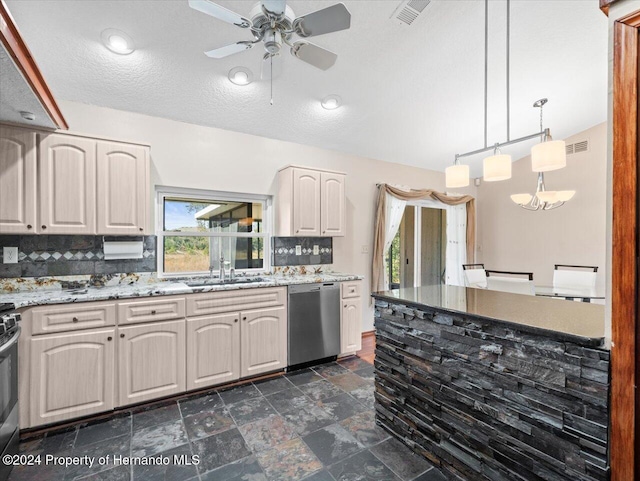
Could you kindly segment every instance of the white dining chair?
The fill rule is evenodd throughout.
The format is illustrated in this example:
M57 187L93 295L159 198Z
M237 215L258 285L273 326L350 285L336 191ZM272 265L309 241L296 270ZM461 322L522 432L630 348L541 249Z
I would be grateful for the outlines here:
M486 270L487 279L487 289L492 290L529 295L535 295L535 287L533 281L533 273L529 272L501 271Z
M560 265L556 264L554 267L553 284L553 288L594 288L596 284L596 279L598 267L594 266Z
M465 278L465 283L466 287L481 288L487 288L487 279L484 264L462 264L463 269Z

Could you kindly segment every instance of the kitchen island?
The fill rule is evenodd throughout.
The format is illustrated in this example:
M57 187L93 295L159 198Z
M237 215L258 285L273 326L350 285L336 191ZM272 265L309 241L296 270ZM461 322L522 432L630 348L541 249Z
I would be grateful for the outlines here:
M383 428L440 468L452 480L605 480L609 477L608 455L609 352L604 346L604 306L454 286L423 286L375 293L376 361L376 420Z

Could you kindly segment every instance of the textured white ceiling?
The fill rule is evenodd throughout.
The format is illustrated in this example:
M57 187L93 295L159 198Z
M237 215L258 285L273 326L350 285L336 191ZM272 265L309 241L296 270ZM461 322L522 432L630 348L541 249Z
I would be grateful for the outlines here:
M0 43L0 121L10 122L52 129L56 127L46 111L9 54L2 43ZM28 121L21 117L20 111L26 111L32 113L35 117L33 121Z
M275 105L269 106L269 83L258 81L242 88L227 81L228 70L239 65L248 67L259 77L262 52L259 47L219 61L205 57L203 51L250 37L246 31L191 10L185 0L142 1L8 0L8 6L55 95L59 98L115 108L327 148L378 159L441 170L452 162L454 154L483 146L483 69L484 1L433 1L410 27L391 18L399 1L344 1L352 14L352 29L314 38L314 42L339 54L335 67L323 73L285 53L283 73L274 83ZM538 98L549 97L544 120L558 140L606 120L607 90L607 19L598 8L598 0L511 1L511 138L538 131L538 112L530 106ZM505 69L505 1L490 1L489 144L506 139ZM123 30L133 38L137 50L129 56L114 55L100 43L100 33L108 27ZM292 1L288 2L298 16L335 3L331 1ZM322 110L318 101L329 94L340 94L345 106L335 111ZM250 11L253 1L220 1L221 5L245 15ZM509 151L516 159L526 154L531 144L510 147ZM474 175L479 175L479 159L472 161Z

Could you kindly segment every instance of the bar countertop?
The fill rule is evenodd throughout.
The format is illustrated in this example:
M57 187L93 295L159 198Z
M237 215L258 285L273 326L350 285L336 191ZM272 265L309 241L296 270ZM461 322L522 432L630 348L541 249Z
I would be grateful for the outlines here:
M536 334L545 334L554 339L572 342L593 347L603 347L605 315L603 305L562 300L482 289L455 286L433 285L413 288L404 288L372 293L374 298L394 303L417 307L426 307L453 314L463 314L476 318L510 325L518 329Z

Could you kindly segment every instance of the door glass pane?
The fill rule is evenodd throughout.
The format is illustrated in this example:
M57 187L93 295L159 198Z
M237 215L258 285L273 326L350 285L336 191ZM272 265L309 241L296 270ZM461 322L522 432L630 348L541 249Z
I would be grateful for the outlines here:
M420 243L421 260L421 285L435 285L443 283L445 266L446 226L446 211L442 209L430 208L421 207L421 214Z
M400 250L401 254L400 273L400 287L414 287L414 281L415 236L415 206L406 206L399 230L400 234Z

